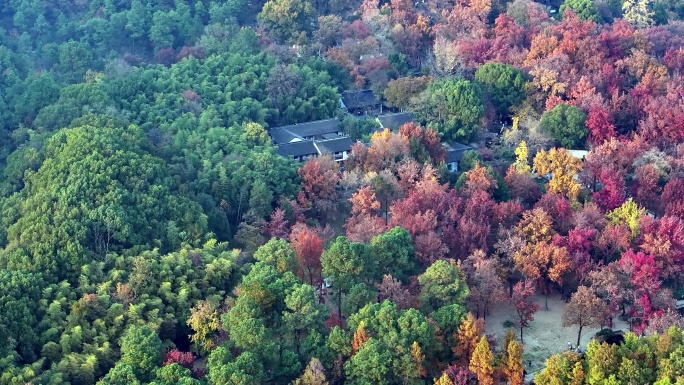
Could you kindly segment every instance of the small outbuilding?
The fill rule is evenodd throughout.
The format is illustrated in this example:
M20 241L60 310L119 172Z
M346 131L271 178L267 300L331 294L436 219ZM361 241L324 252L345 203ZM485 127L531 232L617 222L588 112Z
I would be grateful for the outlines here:
M468 145L455 142L445 143L443 145L447 152L445 162L448 171L452 173L459 171L459 166L465 152L474 150L475 148Z

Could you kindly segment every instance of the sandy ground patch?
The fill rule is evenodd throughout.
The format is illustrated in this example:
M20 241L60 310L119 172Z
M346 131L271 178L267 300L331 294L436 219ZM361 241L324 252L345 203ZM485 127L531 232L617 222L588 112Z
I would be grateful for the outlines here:
M533 378L533 374L542 369L546 360L552 355L568 349L568 341L575 345L577 341L578 327L562 327L562 316L566 303L562 301L559 294L552 294L548 300L549 311L544 310L544 296L540 295L535 296L535 301L541 306L541 310L535 314L535 318L523 332L524 342L524 361L528 374L527 381ZM498 341L497 350L501 349L501 342L506 332L503 323L508 320L515 322L516 316L515 310L512 305L505 303L497 305L486 319L486 333L494 335ZM588 343L600 329L584 327L580 345L582 349L586 349ZM629 330L628 324L614 317L614 330ZM532 364L531 371L527 364L530 360ZM516 332L519 339L519 328Z

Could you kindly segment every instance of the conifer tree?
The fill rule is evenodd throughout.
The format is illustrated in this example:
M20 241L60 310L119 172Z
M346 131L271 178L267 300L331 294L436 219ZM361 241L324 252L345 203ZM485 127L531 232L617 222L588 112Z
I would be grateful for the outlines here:
M453 353L460 358L461 362L464 364L469 362L477 344L484 331L484 327L482 321L478 320L470 313L468 314L459 327L455 337L456 345L452 349Z
M522 358L523 350L523 346L514 339L507 344L507 354L504 362L504 366L503 370L505 375L508 380L510 385L523 385L523 362Z
M358 352L369 339L369 337L364 327L364 323L365 322L361 321L358 326L353 336L352 341L352 355Z
M482 336L474 351L468 368L477 376L478 384L481 385L493 385L494 383L493 375L494 371L492 364L494 358L487 340L485 336Z
M516 331L512 328L508 328L506 331L501 348L500 359L505 360L507 356L508 358L508 346L510 342L516 340L517 336L516 335Z
M442 376L436 379L435 378L434 385L454 385L453 383L446 373L443 373Z
M583 385L584 383L585 375L583 367L581 362L576 362L573 369L568 385Z
M419 344L415 340L411 346L411 356L413 360L419 377L424 377L427 373L424 367L423 363L425 359L425 355L423 354Z

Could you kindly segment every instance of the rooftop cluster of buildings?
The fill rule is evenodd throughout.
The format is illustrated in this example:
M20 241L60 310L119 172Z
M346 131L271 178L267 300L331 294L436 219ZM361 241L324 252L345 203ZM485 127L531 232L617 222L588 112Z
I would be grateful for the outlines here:
M336 162L343 162L348 158L354 141L345 133L340 120L336 118L322 120L272 128L268 131L277 149L278 154L301 162L328 153ZM379 125L379 130L389 129L393 130L405 124L414 121L411 113L403 112L382 114L383 107L381 102L377 100L370 90L344 92L340 101L340 109L353 116L374 116ZM447 151L446 165L449 172L456 172L465 151L472 150L473 147L458 143L445 144Z

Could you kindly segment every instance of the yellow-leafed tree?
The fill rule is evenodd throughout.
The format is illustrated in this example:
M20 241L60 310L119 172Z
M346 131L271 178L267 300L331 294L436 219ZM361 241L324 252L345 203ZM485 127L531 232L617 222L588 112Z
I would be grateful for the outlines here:
M493 377L494 369L492 364L494 359L492 352L491 352L489 344L485 336L482 336L474 351L470 361L469 369L476 375L478 381L478 385L493 385L494 381Z
M416 371L419 377L424 377L427 373L424 367L423 363L425 359L425 355L423 354L419 344L415 340L411 346L411 355L413 359L414 363L416 367Z
M445 372L442 376L437 379L435 379L434 384L435 385L454 385L453 383L447 375Z
M507 348L507 354L504 361L504 366L503 370L505 375L508 380L510 385L523 385L523 370L524 370L522 357L523 353L523 346L514 339L509 341Z
M475 318L470 312L468 314L459 327L455 337L456 345L452 349L453 353L458 356L461 363L465 365L469 362L477 344L484 332L484 325L482 320L475 319Z
M215 345L213 337L219 328L219 314L215 307L206 301L200 301L195 306L190 309L191 314L187 321L188 324L194 332L189 338L193 343L194 350L201 354L210 352Z
M521 141L519 145L515 150L516 160L514 164L515 169L517 173L522 174L527 174L531 172L531 168L529 164L529 159L528 161L529 154L527 144L525 141Z
M581 189L581 185L575 180L576 175L582 170L583 166L582 161L574 157L568 150L561 148L553 148L547 152L543 150L537 153L533 163L535 172L539 176L551 174L552 178L547 185L547 190L552 193L560 194L570 199L576 199Z

